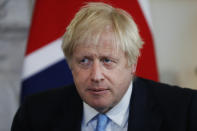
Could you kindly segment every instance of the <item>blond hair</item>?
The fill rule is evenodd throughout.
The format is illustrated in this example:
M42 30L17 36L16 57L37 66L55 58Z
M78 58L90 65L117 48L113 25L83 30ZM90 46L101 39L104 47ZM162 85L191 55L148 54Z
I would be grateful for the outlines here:
M107 26L111 27L115 37L113 43L117 45L116 46L121 48L125 53L128 58L128 61L129 65L137 63L137 59L140 54L140 48L142 47L143 43L139 34L138 28L133 19L127 12L121 9L117 8L115 8L107 4L100 2L92 2L88 3L79 10L76 14L74 18L68 26L63 38L62 48L65 56L69 64L70 59L72 58L73 52L77 45L85 43L85 39L86 40L92 39L91 44L100 44L98 43L99 37L100 37L102 32L105 31Z

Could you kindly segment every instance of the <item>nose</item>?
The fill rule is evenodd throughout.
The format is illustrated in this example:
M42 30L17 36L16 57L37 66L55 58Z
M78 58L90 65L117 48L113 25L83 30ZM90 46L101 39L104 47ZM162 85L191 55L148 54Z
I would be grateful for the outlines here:
M104 80L104 78L102 68L99 62L97 61L95 61L92 66L91 73L91 81L97 83L98 83Z

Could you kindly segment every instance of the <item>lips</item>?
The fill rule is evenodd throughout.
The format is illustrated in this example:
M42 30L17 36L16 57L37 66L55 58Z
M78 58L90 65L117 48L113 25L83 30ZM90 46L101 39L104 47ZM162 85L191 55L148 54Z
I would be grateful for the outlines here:
M109 90L110 89L97 88L99 89L94 88L96 89L88 89L88 92L94 95L102 95L106 94Z

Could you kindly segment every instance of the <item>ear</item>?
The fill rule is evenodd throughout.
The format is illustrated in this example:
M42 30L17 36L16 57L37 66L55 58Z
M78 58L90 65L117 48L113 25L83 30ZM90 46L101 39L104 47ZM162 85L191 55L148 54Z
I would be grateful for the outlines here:
M131 74L135 74L136 70L137 64L132 64L131 67Z

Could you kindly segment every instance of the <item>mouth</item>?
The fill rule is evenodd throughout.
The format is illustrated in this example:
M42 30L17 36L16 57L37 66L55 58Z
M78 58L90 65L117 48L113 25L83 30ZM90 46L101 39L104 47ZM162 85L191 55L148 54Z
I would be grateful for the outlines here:
M110 89L88 89L88 92L93 95L102 95L106 94L109 90Z

